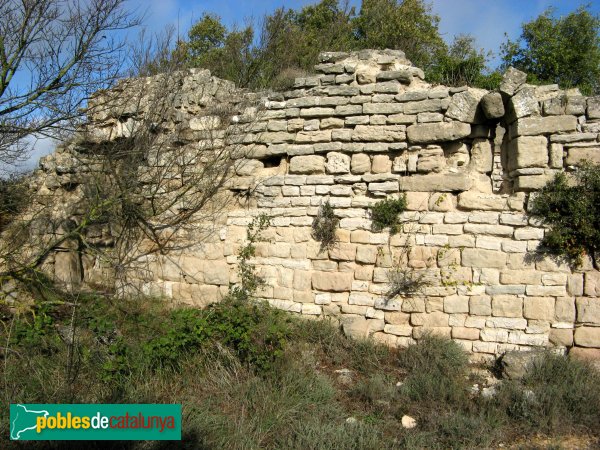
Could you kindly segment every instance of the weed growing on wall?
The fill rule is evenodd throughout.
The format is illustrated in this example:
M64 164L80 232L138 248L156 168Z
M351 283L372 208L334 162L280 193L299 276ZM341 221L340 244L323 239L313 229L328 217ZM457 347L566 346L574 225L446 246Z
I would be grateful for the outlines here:
M321 250L330 249L337 241L336 230L340 220L335 216L333 208L328 200L320 207L317 215L313 221L312 226L312 237L321 243Z
M247 232L247 243L238 251L238 271L240 280L238 284L230 287L229 296L236 300L245 301L250 299L254 294L264 283L264 279L257 274L254 265L249 264L249 260L255 256L256 250L256 243L263 240L262 232L270 225L270 217L264 213L252 219L254 220L248 225Z
M386 228L389 228L391 234L397 234L400 230L398 219L398 215L406 210L407 203L405 194L404 194L398 198L388 198L377 203L371 207L371 214L374 231L380 231Z

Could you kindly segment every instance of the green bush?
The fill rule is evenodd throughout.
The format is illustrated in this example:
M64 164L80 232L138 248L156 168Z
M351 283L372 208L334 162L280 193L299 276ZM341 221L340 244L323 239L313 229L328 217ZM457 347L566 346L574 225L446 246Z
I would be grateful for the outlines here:
M330 249L337 241L336 231L340 220L335 216L333 208L328 200L320 207L317 215L313 221L312 226L312 237L321 243L321 250Z
M371 207L371 213L374 231L379 231L389 227L391 234L395 234L400 231L398 220L398 214L399 214L405 211L407 206L406 196L405 194L397 198L388 198L377 203Z
M540 244L539 250L543 253L549 253L575 266L581 265L584 256L590 256L596 270L600 270L599 254L600 248L600 195L600 166L585 163L573 174L560 173L542 189L534 199L531 211L531 215L542 220L543 225L550 226Z
M582 429L587 432L596 433L600 417L600 392L597 388L600 384L600 373L589 365L576 361L564 356L547 353L535 360L521 383L507 383L502 386L499 395L499 404L504 407L509 417L527 428L541 431L545 433L564 432L574 429Z

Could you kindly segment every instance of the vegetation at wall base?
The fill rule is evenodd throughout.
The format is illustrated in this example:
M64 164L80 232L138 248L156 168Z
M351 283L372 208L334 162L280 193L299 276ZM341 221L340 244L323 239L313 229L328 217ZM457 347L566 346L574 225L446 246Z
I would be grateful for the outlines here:
M586 442L599 442L597 424L600 419L600 397L589 387L598 385L600 374L587 366L557 355L543 355L523 382L502 382L495 397L487 399L473 394L470 387L479 380L469 370L467 357L456 342L428 335L406 350L396 350L368 341L354 341L346 337L331 322L307 320L256 301L242 302L230 299L202 310L173 305L160 299L134 298L116 300L109 297L80 296L74 316L70 303L35 304L29 312L3 311L3 363L2 390L4 407L0 411L3 437L8 435L8 403L80 402L183 403L183 442L169 444L170 448L289 448L293 449L350 448L482 448L531 437L533 432L555 439L576 434L586 436ZM88 448L163 448L158 443L87 443ZM81 448L68 442L27 442L28 448ZM405 430L399 423L405 414L417 419L417 428ZM14 441L7 447L26 448Z

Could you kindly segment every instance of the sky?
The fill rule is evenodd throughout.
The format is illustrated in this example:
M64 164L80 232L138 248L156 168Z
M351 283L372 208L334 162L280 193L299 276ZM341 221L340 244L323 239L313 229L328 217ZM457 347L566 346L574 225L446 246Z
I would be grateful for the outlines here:
M451 42L454 36L461 33L468 33L475 36L478 47L497 53L489 63L493 66L498 64L497 54L501 43L505 41L505 33L513 40L519 37L521 24L530 21L551 6L556 8L557 14L565 14L575 10L578 6L590 4L593 12L600 14L600 1L578 0L429 0L433 10L440 18L439 29L446 42ZM203 12L212 12L220 16L226 25L242 25L247 19L258 19L280 7L297 9L307 5L317 3L318 0L129 0L128 4L145 15L144 25L149 32L160 32L168 26L174 26L180 36L186 36L191 25L200 18ZM55 143L47 138L36 141L30 158L24 168L33 168L40 157L53 151ZM350 5L359 8L361 0L350 0Z

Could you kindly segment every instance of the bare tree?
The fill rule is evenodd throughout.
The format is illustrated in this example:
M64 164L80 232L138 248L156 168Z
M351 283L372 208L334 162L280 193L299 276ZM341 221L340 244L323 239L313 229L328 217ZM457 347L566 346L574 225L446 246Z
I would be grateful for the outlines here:
M259 116L257 96L238 91L232 83L212 77L208 71L193 69L148 77L123 80L110 90L97 93L89 102L87 124L55 154L42 161L42 170L31 179L33 203L9 225L0 241L0 281L10 279L19 281L29 289L46 290L53 288L52 275L74 292L81 287L116 288L119 294L141 289L144 282L153 280L153 271L167 258L177 262L184 249L202 242L218 225L220 213L233 199L228 184L251 147L244 142Z
M121 72L123 57L121 53L124 43L117 32L139 24L140 17L125 8L126 0L0 0L0 164L12 164L26 157L29 150L24 138L33 134L50 137L60 137L72 131L82 115L80 109L91 93L112 85Z

